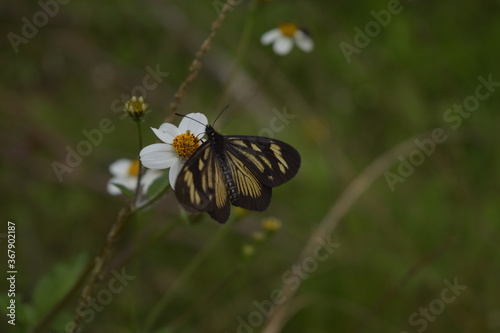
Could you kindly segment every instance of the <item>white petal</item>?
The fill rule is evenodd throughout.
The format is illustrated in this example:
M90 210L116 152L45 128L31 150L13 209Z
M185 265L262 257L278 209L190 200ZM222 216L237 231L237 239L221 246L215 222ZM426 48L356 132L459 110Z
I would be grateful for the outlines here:
M151 128L157 137L161 140L166 143L172 143L173 139L178 135L182 133L178 129L175 125L168 123L164 123L157 129Z
M263 45L267 45L270 44L282 35L279 28L276 28L269 31L268 31L262 35L260 40Z
M293 42L291 38L286 37L277 38L273 45L273 49L276 54L280 55L284 55L288 54L291 50L293 46Z
M184 164L179 158L171 167L169 173L169 180L171 188L175 190L175 183L178 175L180 171Z
M201 138L201 134L205 134L205 128L208 123L208 119L204 114L200 113L190 113L184 117L179 125L179 129L180 133L184 133L190 130L193 134L199 138Z
M305 33L304 32L299 30L300 31L297 31L294 37L295 37L295 41L298 47L305 52L311 52L314 47L314 43L312 39Z
M119 195L121 192L119 188L114 185L114 183L120 183L114 178L113 178L108 182L107 186L107 190L109 194L114 195Z
M167 144L158 143L147 146L141 150L140 154L140 158L143 165L148 168L153 169L165 169L171 167L174 162L179 158L173 149L171 145Z
M119 184L133 191L136 187L137 179L136 177L115 177L108 181L107 187L108 193L112 195L118 195L122 193L122 191L116 186L113 184Z
M127 176L129 174L129 170L131 166L132 162L131 160L127 159L120 159L110 164L109 169L110 173L114 176L121 177Z

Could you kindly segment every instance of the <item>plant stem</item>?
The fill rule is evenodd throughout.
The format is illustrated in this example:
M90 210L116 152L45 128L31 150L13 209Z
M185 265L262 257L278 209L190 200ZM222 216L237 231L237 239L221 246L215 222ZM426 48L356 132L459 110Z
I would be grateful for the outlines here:
M132 203L133 206L135 207L140 196L141 190L141 181L144 171L140 158L138 158L139 164L139 168L136 186L134 197ZM138 134L139 148L139 152L141 151L143 147L142 138L142 129L141 125L142 121L138 120L137 122L136 120Z
M67 304L69 303L73 296L81 287L84 283L87 276L91 271L93 267L92 263L89 263L78 279L73 286L67 293L51 310L44 318L40 320L33 330L33 333L44 332L46 328L55 318L60 311L64 309Z
M258 0L254 0L251 5L250 13L247 17L236 53L236 57L234 62L230 70L225 86L223 93L219 100L217 110L220 110L226 104L226 100L229 93L229 88L236 75L238 67L239 67L245 54L255 23L255 18L257 10L258 4Z
M313 256L314 249L317 247L317 238L323 239L330 236L342 219L361 196L364 193L368 190L373 183L377 179L394 164L398 161L398 156L407 154L415 149L414 144L415 136L400 143L377 158L360 173L347 187L333 204L323 219L310 236L308 241L297 258L295 264L300 264L305 258ZM263 333L276 333L281 331L287 319L287 312L293 303L292 301L302 281L300 279L298 288L290 289L284 284L281 289L284 291L284 298L287 300L283 304L277 305L261 331Z
M73 323L70 332L75 333L79 331L79 327L82 321L81 314L88 308L93 290L101 279L101 275L105 264L109 259L120 232L132 216L136 212L149 206L160 198L170 188L168 187L146 203L136 209L135 204L139 191L139 186L137 186L133 202L129 202L119 211L118 216L107 235L106 241L100 253L94 259L94 264L89 281L87 282L82 291L79 302L76 308ZM216 32L222 23L228 11L232 9L231 0L227 0L219 14L212 24L210 33L200 47L189 69L188 76L180 86L174 97L174 101L170 105L171 114L166 118L166 122L170 121L183 99L188 86L196 79L201 67L200 59L209 48ZM205 255L199 255L197 260L193 260L190 265L183 273L182 278L178 284L189 277L199 264ZM147 322L150 326L156 319L160 310L168 303L170 297L164 297L157 306ZM208 248L211 249L222 236L227 232L228 228L221 228L220 232ZM139 138L139 145L142 150L142 136L140 124L138 124ZM139 185L142 172L142 165L140 163L139 172L138 183Z
M231 2L235 0L227 0L222 8L221 12L212 24L210 34L204 41L201 45L194 58L189 68L189 72L187 78L182 82L177 91L174 95L174 101L170 105L170 114L166 118L164 122L170 122L185 96L187 89L191 83L195 81L202 66L201 61L202 56L209 50L212 41L215 36L218 29L221 25L225 18L228 11L232 9Z
M182 285L186 283L193 273L200 265L202 262L215 247L228 233L232 229L231 227L235 220L231 220L224 228L220 228L207 245L191 260L189 264L182 272L169 289L156 304L150 312L145 322L145 326L142 332L149 332L157 320L160 314L164 312L166 307L172 299L176 290L178 290Z
M125 205L119 212L116 220L108 233L105 244L99 254L94 259L94 266L89 280L83 289L80 298L80 300L76 308L72 326L70 332L75 333L79 332L79 326L82 320L82 313L88 308L93 290L100 280L104 265L108 260L120 233L124 226L129 220L134 213L131 209L129 205Z
M142 205L135 208L134 212L138 212L150 206L157 201L165 194L167 193L170 188L170 185L167 185L162 191L157 194L152 198L148 201Z

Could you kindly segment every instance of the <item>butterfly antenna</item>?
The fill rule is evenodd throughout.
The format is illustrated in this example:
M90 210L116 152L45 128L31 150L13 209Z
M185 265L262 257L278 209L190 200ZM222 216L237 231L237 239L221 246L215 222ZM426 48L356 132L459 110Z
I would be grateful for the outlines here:
M230 105L229 104L225 106L221 111L214 121L212 125L215 125L215 123L226 109L228 109Z
M204 126L206 126L206 124L204 124L201 122L193 118L186 115L181 114L177 113L175 113L176 116L185 117L194 121Z
M181 114L177 113L175 113L176 116L185 117L194 121L204 126L205 126L207 125L193 118L186 115ZM203 133L199 133L197 136L197 137L201 135L202 136L205 134Z

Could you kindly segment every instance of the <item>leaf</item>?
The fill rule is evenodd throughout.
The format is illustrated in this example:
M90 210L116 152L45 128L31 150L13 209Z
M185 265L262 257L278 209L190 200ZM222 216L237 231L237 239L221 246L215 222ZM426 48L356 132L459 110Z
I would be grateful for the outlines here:
M164 174L159 177L155 180L153 182L149 187L147 191L147 196L150 198L154 197L160 193L162 191L168 186L169 186L169 181L168 172L165 172Z
M33 294L33 304L34 310L33 319L39 320L51 310L67 293L73 286L85 268L85 266L88 261L86 255L81 254L68 263L60 263L55 266L46 274L40 279Z
M133 196L133 192L129 189L123 185L121 184L116 183L112 183L113 185L117 187L121 190L122 194L128 198L131 198Z

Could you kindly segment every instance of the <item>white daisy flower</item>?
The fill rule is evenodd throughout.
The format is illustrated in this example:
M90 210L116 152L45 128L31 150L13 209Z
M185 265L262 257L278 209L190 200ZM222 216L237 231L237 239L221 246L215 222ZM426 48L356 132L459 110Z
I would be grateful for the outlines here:
M107 190L111 195L118 195L122 193L120 189L113 184L118 184L123 186L132 191L135 191L139 172L139 160L119 159L110 165L109 170L113 177L108 181ZM161 172L154 170L146 170L141 178L142 192L145 193L154 180L160 176L161 176Z
M281 55L287 55L291 50L294 43L302 50L306 52L311 52L315 44L306 31L291 23L287 23L281 25L277 28L271 30L263 34L261 38L261 44L266 45L273 43L273 49L276 54Z
M174 189L176 179L184 163L196 150L202 143L201 139L205 132L205 128L208 123L206 116L201 113L190 113L183 118L178 127L169 123L164 123L157 129L151 128L156 135L163 143L152 144L142 149L140 153L140 158L143 165L151 169L163 169L170 168L169 177L170 187Z

